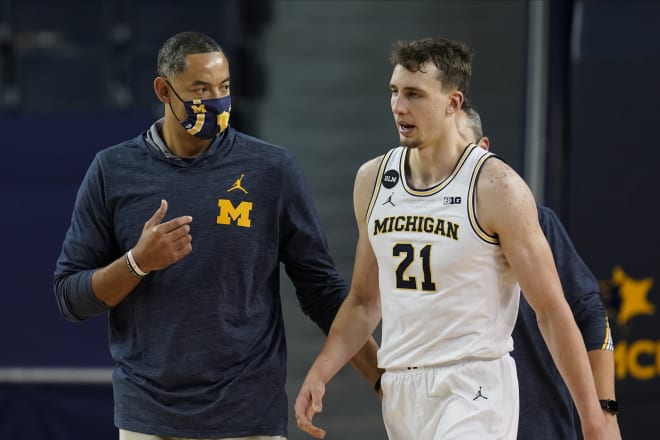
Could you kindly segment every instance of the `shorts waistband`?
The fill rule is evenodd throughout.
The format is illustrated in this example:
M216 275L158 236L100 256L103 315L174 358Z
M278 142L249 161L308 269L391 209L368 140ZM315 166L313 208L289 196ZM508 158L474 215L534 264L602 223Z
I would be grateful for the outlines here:
M494 358L485 358L475 357L463 358L459 360L443 363L427 365L414 365L390 368L386 368L386 371L397 372L412 372L436 369L450 367L463 364L475 362L485 362L496 361L502 359L506 357L510 357L510 353L506 353L500 357Z

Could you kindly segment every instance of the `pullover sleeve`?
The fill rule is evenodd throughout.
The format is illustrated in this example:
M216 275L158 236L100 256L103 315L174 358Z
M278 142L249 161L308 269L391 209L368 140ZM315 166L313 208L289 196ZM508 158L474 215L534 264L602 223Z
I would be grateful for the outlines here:
M327 334L334 318L347 293L347 284L337 271L329 252L327 241L314 206L308 186L301 170L292 156L285 168L281 193L282 197L280 212L281 219L280 248L280 258L288 275L295 287L298 300L302 310Z
M118 257L117 249L111 227L111 218L105 204L103 177L99 155L97 155L89 168L77 193L70 226L65 236L54 274L54 291L58 307L63 317L70 321L80 321L106 312L110 308L95 297L92 288L92 274L96 268L105 266Z
M549 208L539 205L538 210L540 224L552 250L563 290L568 303L571 308L577 324L582 334L587 350L607 349L612 350L612 344L606 312L600 296L598 281L578 254L567 232L554 212Z

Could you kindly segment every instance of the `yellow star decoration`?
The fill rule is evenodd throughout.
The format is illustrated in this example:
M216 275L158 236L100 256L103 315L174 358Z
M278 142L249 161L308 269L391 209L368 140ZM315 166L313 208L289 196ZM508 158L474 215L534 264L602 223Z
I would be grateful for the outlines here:
M612 273L612 283L620 288L621 306L617 316L617 323L622 326L626 324L632 317L639 315L653 315L655 312L655 306L648 301L647 296L654 282L653 278L649 277L642 279L635 279L626 274L620 266L615 266Z

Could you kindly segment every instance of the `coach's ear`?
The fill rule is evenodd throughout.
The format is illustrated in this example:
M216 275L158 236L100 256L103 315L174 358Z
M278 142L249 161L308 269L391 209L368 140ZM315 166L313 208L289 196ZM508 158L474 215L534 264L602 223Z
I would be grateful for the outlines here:
M153 88L154 86L154 91L157 97L162 103L167 104L170 102L170 87L166 80L159 76L154 79Z

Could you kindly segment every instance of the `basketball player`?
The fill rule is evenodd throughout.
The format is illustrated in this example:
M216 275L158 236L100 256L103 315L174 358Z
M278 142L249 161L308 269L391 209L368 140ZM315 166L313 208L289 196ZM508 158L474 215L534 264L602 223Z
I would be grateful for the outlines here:
M518 434L518 439L551 440L576 440L581 438L579 422L576 418L576 411L568 389L553 363L536 322L536 315L522 295L520 299L518 318L513 332L514 348L512 355L516 362L520 392L520 412ZM613 344L606 313L599 294L598 281L577 253L569 236L554 212L548 207L538 205L539 222L552 250L563 290L586 346L598 395L607 419L617 432L619 431L617 417L618 405L615 400ZM488 151L490 144L489 138L484 136L480 116L466 99L456 117L459 134L465 143L473 142Z
M382 317L382 341L378 355L379 367L386 369L381 381L383 394L382 410L388 436L393 440L428 439L515 439L518 425L518 391L511 335L517 314L520 286L537 314L540 329L578 407L585 439L615 439L600 407L583 341L562 292L550 250L539 226L534 198L526 184L509 166L473 143L467 147L457 132L455 117L462 104L471 74L472 51L455 40L423 40L397 43L392 53L391 106L402 145L364 164L357 173L353 200L359 232L352 285L347 299L342 305L323 348L311 367L296 400L295 409L299 428L320 439L326 432L312 424L313 415L321 411L325 385L368 339Z

